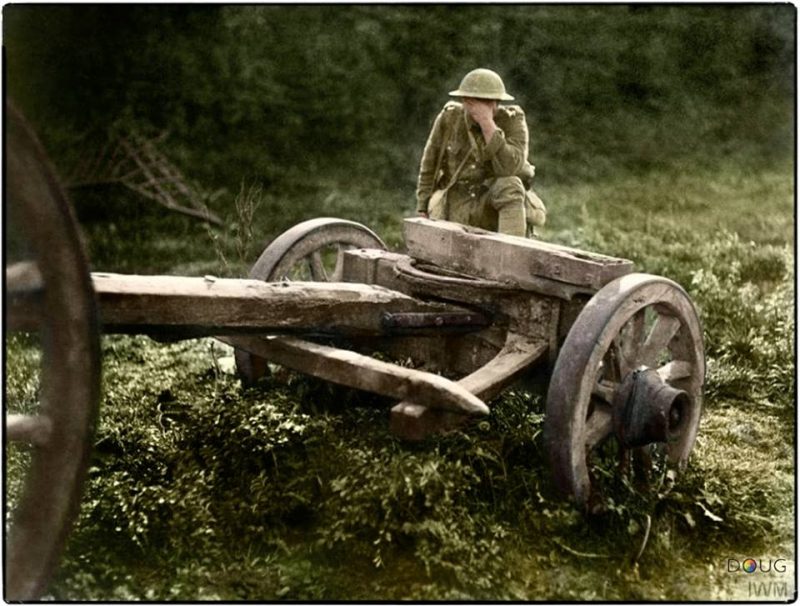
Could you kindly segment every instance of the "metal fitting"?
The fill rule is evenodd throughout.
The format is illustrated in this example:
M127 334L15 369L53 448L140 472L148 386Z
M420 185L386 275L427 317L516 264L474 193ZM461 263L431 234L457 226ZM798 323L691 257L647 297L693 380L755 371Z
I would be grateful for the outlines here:
M642 446L653 443L666 443L676 441L681 435L688 421L691 402L690 396L686 391L674 388L663 381L656 370L642 367L628 374L617 389L614 396L614 429L619 442L626 448Z

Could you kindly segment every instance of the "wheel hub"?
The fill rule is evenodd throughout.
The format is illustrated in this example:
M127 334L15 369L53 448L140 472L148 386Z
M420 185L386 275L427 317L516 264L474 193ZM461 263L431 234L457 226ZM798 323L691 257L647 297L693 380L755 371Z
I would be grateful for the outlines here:
M614 431L621 444L627 448L643 446L652 443L675 442L680 438L688 423L691 400L689 395L686 391L672 387L664 381L654 369L642 367L628 374L615 391L614 400Z

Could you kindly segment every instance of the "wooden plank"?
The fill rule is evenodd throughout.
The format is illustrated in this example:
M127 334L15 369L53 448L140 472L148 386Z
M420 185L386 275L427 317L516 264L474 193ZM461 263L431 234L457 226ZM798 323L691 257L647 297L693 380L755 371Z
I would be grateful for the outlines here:
M221 339L229 344L282 365L325 380L398 399L411 399L430 407L468 415L485 415L490 412L485 403L465 388L441 376L388 363L347 350L339 349L290 337L268 337L241 336Z
M515 381L528 369L547 353L549 345L546 341L534 339L510 333L503 348L494 359L485 365L458 381L458 385L486 401L490 400ZM414 401L406 400L391 408L390 429L394 434L409 440L419 440L433 434L454 429L464 424L465 420L450 414L446 411L432 409Z
M381 323L384 313L420 312L439 313L470 311L442 303L427 303L379 286L361 284L294 282L266 283L258 280L184 277L172 276L148 276L93 273L92 278L100 305L101 321L105 331L145 333L164 331L183 336L193 336L258 332L264 334L280 334L295 333L326 335L367 336L387 334Z
M536 290L541 278L545 278L565 283L597 290L617 277L630 273L633 269L633 263L627 260L535 240L504 235L468 227L455 223L418 218L409 218L404 221L404 233L407 250L411 257L429 262L441 267L466 273L473 276L516 285L523 289Z
M461 379L457 382L474 394L486 400L491 400L512 383L527 369L547 352L549 344L545 340L531 339L526 336L509 333L507 341L503 348L494 359L474 372Z

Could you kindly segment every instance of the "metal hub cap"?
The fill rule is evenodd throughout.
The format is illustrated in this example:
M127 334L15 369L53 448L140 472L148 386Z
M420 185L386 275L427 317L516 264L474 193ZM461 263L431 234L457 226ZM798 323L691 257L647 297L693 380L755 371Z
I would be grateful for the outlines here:
M655 370L642 367L628 374L616 390L614 401L614 427L615 433L621 444L626 448L642 446L653 443L665 443L674 442L679 439L683 431L687 414L691 401L686 391L674 388L664 382Z

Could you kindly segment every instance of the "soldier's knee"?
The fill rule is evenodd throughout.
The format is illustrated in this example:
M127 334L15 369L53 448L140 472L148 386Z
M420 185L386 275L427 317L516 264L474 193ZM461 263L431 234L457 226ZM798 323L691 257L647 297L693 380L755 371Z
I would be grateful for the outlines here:
M489 192L489 197L491 205L498 210L507 206L521 204L524 202L525 192L525 188L520 178L515 176L496 178L490 187Z

